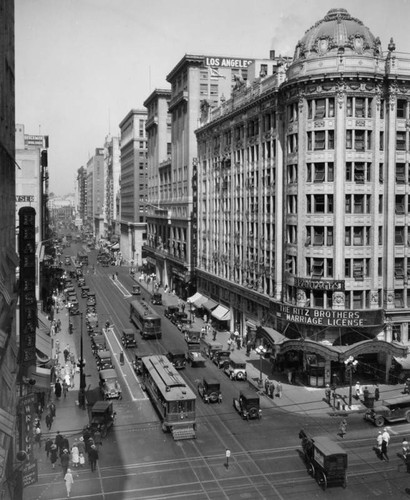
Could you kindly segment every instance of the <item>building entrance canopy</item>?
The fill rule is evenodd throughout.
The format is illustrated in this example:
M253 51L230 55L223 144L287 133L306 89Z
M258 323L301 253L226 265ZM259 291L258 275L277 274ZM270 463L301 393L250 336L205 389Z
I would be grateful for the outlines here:
M325 359L331 361L343 362L351 356L356 357L361 354L384 352L394 356L405 358L407 357L407 347L394 342L388 342L381 340L367 340L346 346L336 346L307 339L287 340L282 343L280 347L280 353L282 354L293 350L306 352L320 355Z

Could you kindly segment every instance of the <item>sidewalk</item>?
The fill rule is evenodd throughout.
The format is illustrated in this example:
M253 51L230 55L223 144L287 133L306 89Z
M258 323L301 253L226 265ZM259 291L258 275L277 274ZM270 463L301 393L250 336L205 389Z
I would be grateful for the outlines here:
M351 409L346 404L349 400L349 386L339 387L336 392L338 396L334 409L332 400L330 405L325 401L325 388L319 388L307 386L297 383L293 384L289 383L286 374L277 372L272 373L270 361L262 358L253 350L247 356L245 346L239 349L235 347L234 351L235 355L247 363L248 384L257 390L267 405L278 407L288 412L315 415L321 415L338 416L357 413L364 413L368 408L360 401L353 399ZM282 396L272 398L266 394L264 387L267 378L274 381L275 387L278 380L282 385ZM399 395L402 389L400 385L385 385L379 384L380 399ZM162 293L163 306L177 305L181 303L179 297L170 293L165 293L162 287L157 292ZM228 349L228 340L230 336L230 331L217 332L217 341L223 344L224 349ZM152 285L147 283L143 280L139 281L138 277L134 277L135 281L141 285L148 293L152 294ZM204 324L203 319L195 316L195 325L201 329ZM185 303L185 311L189 311L189 305ZM213 337L209 333L207 338ZM262 384L259 383L262 377Z

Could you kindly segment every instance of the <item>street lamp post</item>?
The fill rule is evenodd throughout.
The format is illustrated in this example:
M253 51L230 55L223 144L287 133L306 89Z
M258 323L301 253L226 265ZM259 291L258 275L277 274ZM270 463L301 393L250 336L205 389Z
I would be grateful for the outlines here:
M262 373L262 357L266 354L267 350L263 345L259 345L255 350L255 352L259 355L260 359L260 376L258 382L258 386L261 387L263 386Z
M358 362L353 356L349 356L344 362L346 367L346 371L348 371L349 377L349 407L353 406L352 405L352 379L353 373L356 369Z
M80 359L78 364L80 371L80 379L79 400L79 404L80 408L85 409L85 386L86 388L84 369L85 364L83 352L83 314L81 311L80 316L81 325L80 332Z

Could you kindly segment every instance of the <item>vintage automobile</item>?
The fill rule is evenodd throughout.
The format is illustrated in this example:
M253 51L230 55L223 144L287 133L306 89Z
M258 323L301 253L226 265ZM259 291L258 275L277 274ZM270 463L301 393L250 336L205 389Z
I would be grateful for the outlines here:
M190 328L191 324L191 323L190 319L186 318L181 318L176 322L176 326L181 332L185 333Z
M375 402L373 408L369 408L364 415L364 419L373 423L375 426L380 427L385 426L387 422L390 423L401 421L406 421L410 424L410 397L409 395Z
M251 391L240 391L238 399L234 398L233 401L233 405L236 410L241 415L244 420L255 419L261 419L262 415L262 411L260 408L260 401L259 397L255 392Z
M154 293L151 298L151 300L152 304L157 305L162 305L162 294L160 293Z
M98 370L104 370L110 368L114 368L114 366L112 362L111 352L107 350L98 350L96 354L96 358Z
M75 298L73 298L72 300L71 298L69 310L70 315L76 315L80 314L79 304L77 299Z
M204 354L207 357L212 360L216 352L221 351L223 350L223 346L220 342L209 340L205 338L201 338L200 340L201 350Z
M91 339L91 345L93 353L96 356L98 352L99 351L103 350L107 350L106 340L104 335L96 335L98 336L93 336Z
M95 292L90 291L88 294L87 301L87 306L91 306L96 305L96 297Z
M199 330L195 329L188 329L190 330L185 330L184 334L184 338L187 343L194 343L198 344L198 350L200 350L200 341L201 333Z
M303 429L299 433L299 437L302 441L302 446L303 456L308 472L316 481L324 491L328 485L340 485L345 489L347 485L347 470L348 462L347 453L341 448L339 444L333 441L327 436L310 437Z
M222 350L215 352L212 362L219 368L223 368L229 361L231 353L229 350Z
M100 371L99 372L99 380L100 390L104 400L111 399L122 399L122 393L120 385L118 381L118 377L115 369L105 369Z
M176 311L171 318L171 322L175 324L176 325L178 325L178 323L182 323L182 320L186 320L188 317L187 313L179 311Z
M192 367L201 367L205 366L205 359L202 355L199 348L199 344L196 343L192 344L193 343L188 343L188 350L186 356L187 362L190 363Z
M68 256L66 256L65 259L65 264L66 266L70 266L72 262L71 263L71 258Z
M179 307L175 305L167 306L164 312L165 317L169 319L170 321L176 312L177 313L179 311Z
M186 356L184 352L180 351L171 351L167 353L167 357L176 369L182 369L186 367Z
M96 305L86 305L86 314L96 314Z
M247 379L246 362L233 354L230 355L229 363L224 364L224 372L229 376L231 380L240 380L242 381Z
M90 412L89 421L89 425L92 435L96 430L100 430L101 434L101 437L105 438L107 435L109 429L113 426L116 414L113 409L113 405L112 402L104 401L97 401L93 406Z
M198 392L200 396L201 396L205 403L222 403L222 394L220 388L220 384L218 380L213 378L209 378L207 377L202 380L198 385Z
M83 298L87 298L88 296L88 294L90 290L89 286L84 285L84 286L81 287L81 297Z
M99 327L98 318L98 317L96 313L89 313L87 314L86 315L86 321L87 329L88 331L92 331Z
M140 285L136 284L132 286L132 294L135 295L140 295L141 293L141 289Z
M86 283L85 278L81 277L80 277L77 282L78 286L82 289L82 287L86 286Z
M122 333L121 341L125 349L126 348L137 347L136 332L132 329L124 329L123 328Z

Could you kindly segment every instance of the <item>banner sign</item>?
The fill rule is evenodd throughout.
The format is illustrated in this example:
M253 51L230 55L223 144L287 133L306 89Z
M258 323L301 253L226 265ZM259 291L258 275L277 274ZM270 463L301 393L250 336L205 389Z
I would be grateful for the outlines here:
M302 278L295 277L294 282L295 287L304 289L315 290L320 290L341 291L345 290L345 280L321 280L323 279L318 280Z
M234 58L220 57L204 56L204 65L209 67L226 68L246 68L255 61L252 59Z
M286 321L302 324L327 327L346 327L355 328L375 326L379 326L383 324L383 309L369 311L353 310L339 310L319 309L298 307L281 304L275 304L272 306L275 311L276 316Z

